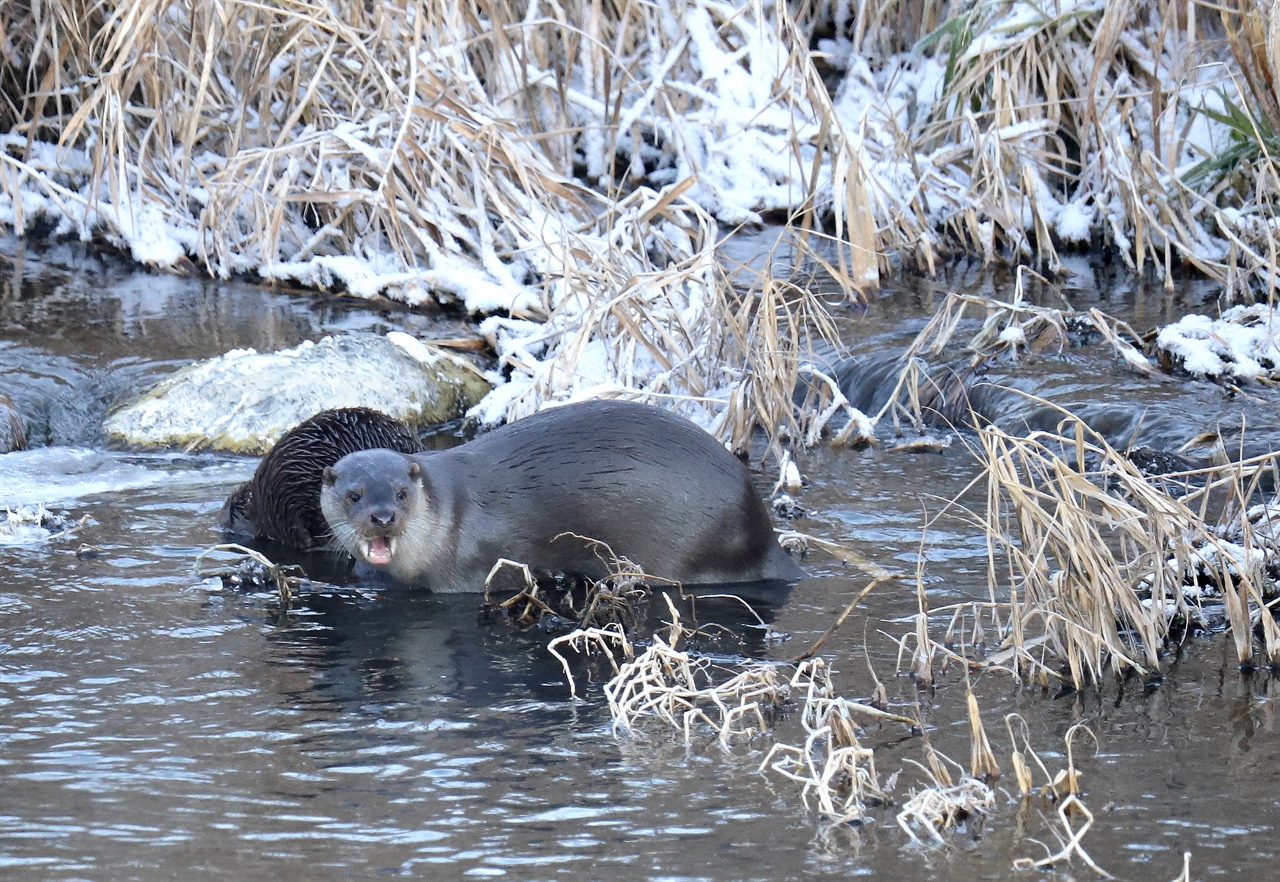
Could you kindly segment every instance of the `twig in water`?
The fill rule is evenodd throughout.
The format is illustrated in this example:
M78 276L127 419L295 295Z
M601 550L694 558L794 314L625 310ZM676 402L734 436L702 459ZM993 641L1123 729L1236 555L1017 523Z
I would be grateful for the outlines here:
M790 660L794 663L799 663L814 656L822 646L840 627L858 604L873 590L883 582L903 578L901 575L887 573L875 579L852 600L825 633L809 647L806 651Z
M207 569L205 563L210 555L220 552L228 552L240 555L253 561L261 568L259 573L252 574L252 577L276 588L281 606L288 610L296 593L296 589L305 578L305 573L295 565L278 565L256 550L234 543L214 545L197 555L195 563L196 574L201 577L216 576L226 582L236 578L245 579L244 562L239 566L230 566L224 563Z

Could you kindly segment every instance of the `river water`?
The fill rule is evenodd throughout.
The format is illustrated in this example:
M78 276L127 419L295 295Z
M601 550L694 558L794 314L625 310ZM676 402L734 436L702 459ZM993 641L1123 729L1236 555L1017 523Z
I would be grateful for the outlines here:
M758 769L771 737L723 750L709 735L613 732L598 666L579 661L577 701L546 646L554 627L524 629L480 612L477 597L439 596L353 581L334 558L307 558L312 573L337 583L283 612L271 595L224 591L194 573L195 556L219 540L213 519L230 489L251 474L255 461L216 454L140 453L107 449L99 429L105 411L183 363L238 347L281 348L337 331L403 329L427 338L465 334L465 321L295 293L143 273L68 245L46 249L0 242L0 386L30 423L32 449L0 456L0 504L41 503L87 521L75 539L0 545L0 879L340 879L373 877L660 880L875 878L973 880L1010 878L1016 858L1042 858L1060 828L1052 804L1017 799L1002 718L1016 712L1027 721L1030 743L1053 772L1065 765L1063 735L1083 720L1098 742L1076 741L1083 799L1096 818L1083 843L1100 866L1124 878L1172 880L1191 851L1193 878L1268 877L1275 867L1280 810L1280 741L1276 682L1265 672L1242 676L1226 635L1194 637L1155 680L1133 679L1077 694L1020 687L1001 675L978 676L973 683L1003 775L990 817L946 834L941 847L916 846L895 824L896 806L873 807L864 826L832 826L806 805L798 784ZM921 554L930 605L986 597L986 538L961 516L923 526L978 473L962 437L939 453L818 449L803 457L802 530L846 544L880 566L914 574ZM1231 397L1212 384L1146 378L1126 371L1103 345L1083 345L1000 369L1022 386L1111 415L1107 425L1151 445L1172 447L1207 429L1248 427L1248 444L1262 450L1280 443L1273 392ZM928 691L898 673L895 637L909 630L918 602L910 583L877 590L823 649L843 695L867 698L875 668L897 710L929 722L924 735L894 723L866 728L882 779L903 769L895 802L905 801L927 742L967 766L969 747L962 672L945 671ZM727 627L699 648L728 664L743 657L788 659L811 644L869 578L815 551L804 563L810 575L786 594L755 599L771 639L729 601L681 605L687 619ZM864 310L837 308L838 327L859 365L849 380L902 351L949 290L1008 295L1009 281L974 267L955 267L939 280L902 279ZM1193 310L1216 311L1214 287L1189 281L1168 295L1159 287L1081 262L1061 289L1079 309L1096 306L1144 330ZM1080 860L1025 878L1096 878ZM804 737L796 719L783 717L774 737L795 744ZM980 512L980 487L962 498Z

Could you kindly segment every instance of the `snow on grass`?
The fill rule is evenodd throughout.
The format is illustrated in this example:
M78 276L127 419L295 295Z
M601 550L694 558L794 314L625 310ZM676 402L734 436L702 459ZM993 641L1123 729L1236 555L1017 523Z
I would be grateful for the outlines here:
M1097 213L1092 207L1077 201L1073 201L1062 206L1057 218L1056 227L1057 234L1064 242L1075 243L1086 243L1092 234L1097 218Z
M636 397L686 396L713 414L755 375L775 375L732 345L706 260L712 253L707 215L722 224L757 223L766 215L812 208L864 261L849 272L852 288L874 283L888 256L932 268L947 249L1059 267L1058 246L1114 242L1131 264L1150 261L1163 273L1167 254L1245 284L1266 274L1273 213L1268 205L1226 204L1235 188L1206 195L1224 204L1205 207L1176 176L1234 141L1231 129L1205 112L1250 105L1228 76L1239 64L1156 3L1114 23L1101 0L991 4L959 8L956 20L872 4L819 4L812 17L793 21L788 4L692 0L616 6L601 14L588 4L552 5L529 20L507 19L500 3L412 9L382 5L353 22L323 4L306 9L232 1L225 7L173 6L162 19L115 17L110 41L131 77L100 76L101 58L47 52L40 36L84 17L56 18L58 4L21 5L0 14L15 42L11 58L58 59L77 108L53 144L29 139L57 125L53 116L0 137L0 220L21 233L43 218L59 233L107 239L157 268L198 260L216 276L236 272L418 305L433 301L546 324L490 329L510 387L494 390L485 420L511 418L542 403L614 388ZM253 54L227 53L209 34L290 33ZM919 14L920 40L910 47L882 25L891 16ZM146 82L151 108L136 109L124 83ZM1163 91L1159 114L1143 96L1153 83ZM1226 349L1217 355L1246 370L1249 359ZM104 45L102 33L85 33L77 45ZM1214 368L1198 349L1188 369ZM44 103L33 95L13 99L28 110ZM570 33L584 51L565 52ZM811 51L813 33L832 34Z

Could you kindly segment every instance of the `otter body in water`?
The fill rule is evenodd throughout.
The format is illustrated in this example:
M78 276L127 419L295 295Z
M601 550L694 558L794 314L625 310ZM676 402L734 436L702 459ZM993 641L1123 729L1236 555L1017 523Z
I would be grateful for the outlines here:
M238 535L269 539L303 549L326 544L331 538L320 506L321 472L352 452L373 448L387 448L410 454L423 449L417 435L407 424L370 408L358 407L326 410L302 422L284 435L266 454L250 480L233 491L220 512L218 525Z
M538 572L605 577L608 552L631 560L659 579L699 584L796 579L804 574L777 543L768 513L744 465L701 428L661 409L632 402L592 401L550 409L508 425L449 450L407 455L387 450L370 450L349 454L322 475L321 506L336 541L355 556L405 582L441 592L478 592L499 557L525 563Z

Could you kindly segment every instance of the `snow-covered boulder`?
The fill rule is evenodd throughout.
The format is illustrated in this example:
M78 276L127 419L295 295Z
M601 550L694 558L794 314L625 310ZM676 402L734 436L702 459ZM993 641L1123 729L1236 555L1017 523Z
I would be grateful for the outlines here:
M416 426L438 424L461 416L490 390L489 382L465 359L396 331L385 335L357 334L329 337L265 355L250 349L237 350L182 368L136 400L111 413L104 426L108 438L116 442L140 447L177 446L255 454L265 453L288 428L327 408L362 406L374 408Z

